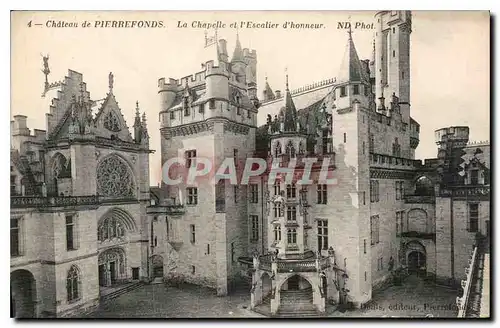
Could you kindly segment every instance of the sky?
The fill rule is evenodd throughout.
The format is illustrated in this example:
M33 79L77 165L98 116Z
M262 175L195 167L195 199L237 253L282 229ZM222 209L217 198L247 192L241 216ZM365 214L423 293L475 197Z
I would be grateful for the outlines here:
M200 71L201 63L213 59L204 47L205 29L201 27L193 28L191 24L222 22L227 27L218 29L218 36L227 40L228 54L233 55L237 29L229 27L231 23L251 22L280 24L276 29L252 28L239 28L238 33L243 47L257 50L257 78L260 97L266 75L273 89L283 89L285 68L288 70L290 89L337 76L347 39L347 32L336 27L343 21L375 23L374 12L309 11L303 12L272 11L266 12L172 12L16 12L11 15L11 116L22 114L28 116L28 128L33 129L45 129L45 115L56 92L52 91L42 98L44 79L41 54L50 54L50 69L49 82L63 80L69 69L81 72L93 99L102 99L108 91L108 73L114 73L114 93L129 127L133 124L136 100L147 116L150 139L150 147L156 151L150 158L151 185L157 185L161 177L160 147L158 79L164 77L178 79ZM436 154L434 131L445 126L466 125L470 126L470 140L488 140L490 132L490 20L488 12L446 11L435 12L413 11L411 45L411 116L421 125L419 146L415 158L433 158ZM86 20L94 26L96 21L128 20L163 21L164 28L82 28L82 22ZM360 59L371 58L374 29L354 29L353 37ZM283 22L324 24L322 29L282 29ZM78 23L78 27L46 27L48 21ZM178 27L179 21L187 23L187 28Z

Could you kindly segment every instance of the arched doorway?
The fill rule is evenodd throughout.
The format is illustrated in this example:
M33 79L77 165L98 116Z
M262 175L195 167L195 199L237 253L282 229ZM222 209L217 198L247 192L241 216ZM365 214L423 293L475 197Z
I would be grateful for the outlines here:
M425 273L427 264L426 261L426 250L424 246L420 242L416 241L409 241L404 247L405 260L409 273Z
M281 285L280 290L280 306L278 310L279 311L284 313L305 310L315 310L313 302L313 288L310 282L302 276L296 274L291 276Z
M98 260L99 280L99 286L105 287L109 287L126 281L128 277L127 276L125 268L126 268L126 255L124 250L118 246L114 248L108 249L99 254Z
M418 272L422 270L425 270L426 264L426 255L420 251L411 251L408 255L408 270L411 272Z
M11 316L17 318L36 318L36 282L32 273L27 270L16 270L11 273L10 277L11 311Z
M153 255L151 258L152 267L153 273L153 278L162 278L164 275L164 264L163 257L160 255Z

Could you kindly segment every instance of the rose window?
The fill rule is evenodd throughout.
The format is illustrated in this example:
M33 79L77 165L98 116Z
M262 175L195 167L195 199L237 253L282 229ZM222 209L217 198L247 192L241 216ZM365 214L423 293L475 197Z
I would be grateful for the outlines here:
M115 156L112 156L105 159L98 165L97 172L97 191L100 196L119 198L129 198L134 196L134 181L131 173L126 164L122 160Z

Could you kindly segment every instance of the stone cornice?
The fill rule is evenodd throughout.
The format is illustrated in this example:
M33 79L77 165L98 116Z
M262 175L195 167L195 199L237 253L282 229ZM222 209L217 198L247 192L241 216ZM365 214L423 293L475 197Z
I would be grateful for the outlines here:
M166 139L171 139L172 137L185 136L192 135L204 132L208 132L213 133L215 123L223 123L224 132L232 132L238 134L248 135L249 131L252 126L245 124L235 122L231 121L226 118L222 117L213 117L203 121L190 123L174 127L164 127L160 129L162 136Z

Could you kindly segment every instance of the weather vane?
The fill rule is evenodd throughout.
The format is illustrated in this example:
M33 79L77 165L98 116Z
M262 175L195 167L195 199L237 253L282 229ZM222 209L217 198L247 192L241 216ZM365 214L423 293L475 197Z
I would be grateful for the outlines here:
M57 82L50 84L48 80L48 75L50 74L50 70L48 60L49 60L49 56L48 54L45 56L41 54L43 62L43 67L42 72L44 73L45 77L44 90L41 96L44 97L48 91L61 85L62 84L61 82Z

